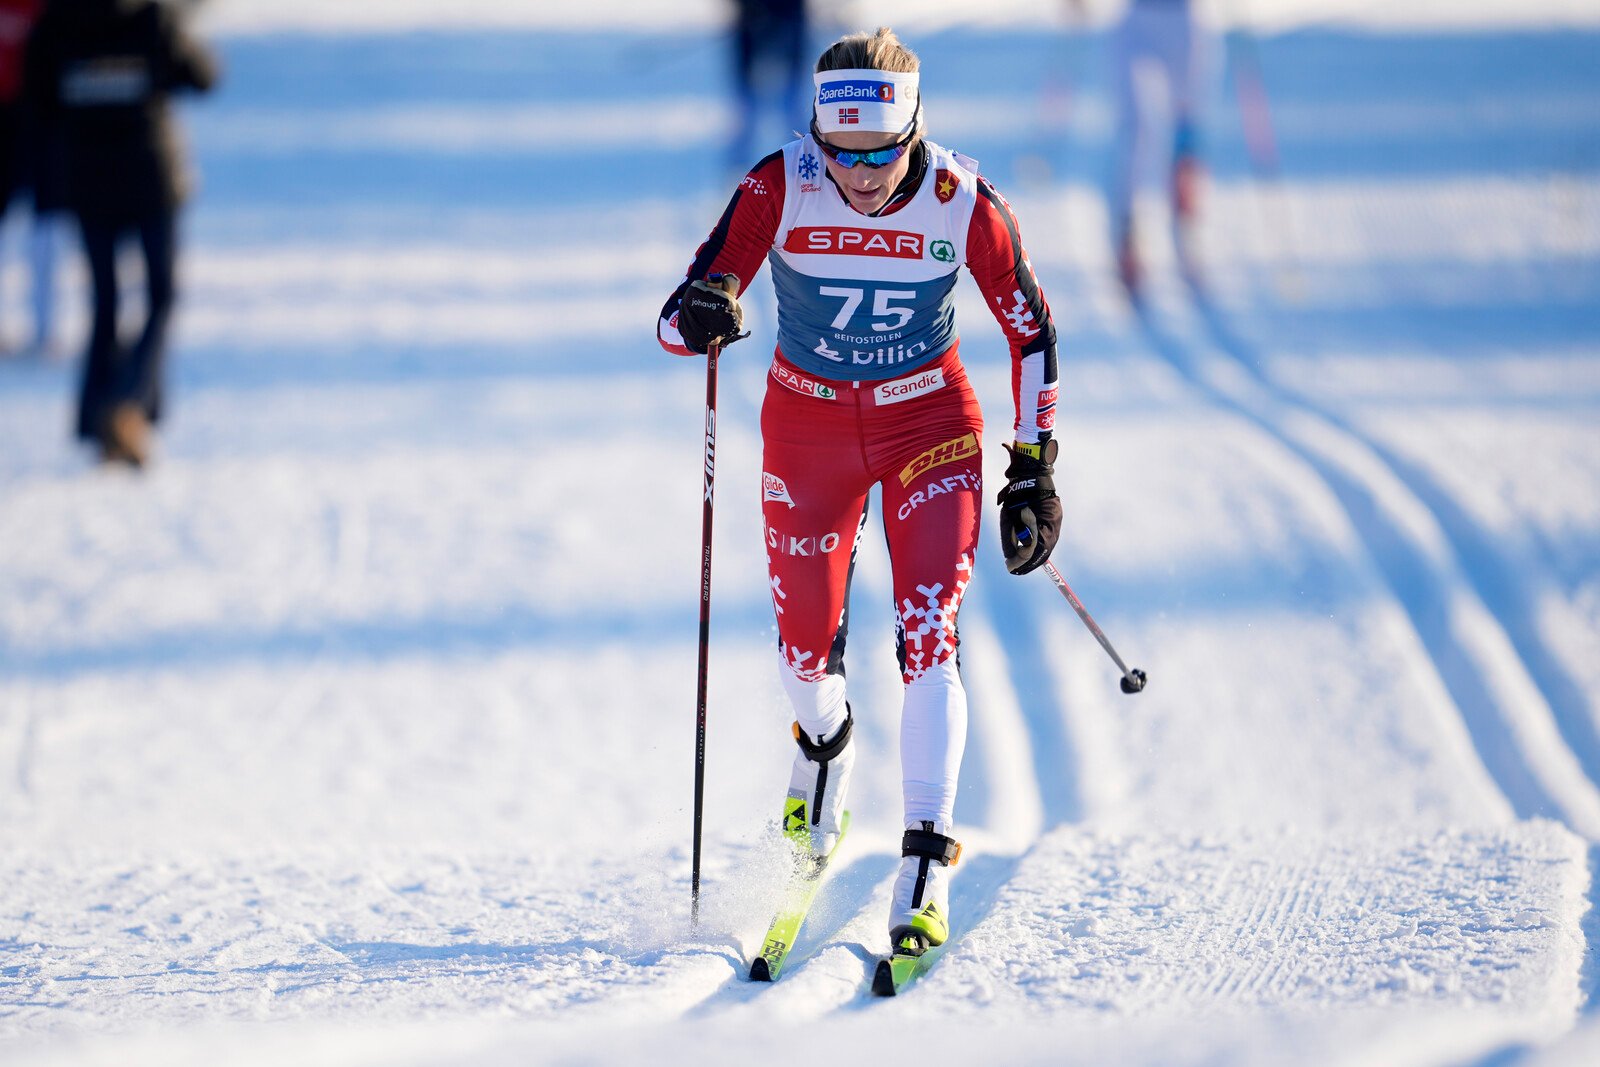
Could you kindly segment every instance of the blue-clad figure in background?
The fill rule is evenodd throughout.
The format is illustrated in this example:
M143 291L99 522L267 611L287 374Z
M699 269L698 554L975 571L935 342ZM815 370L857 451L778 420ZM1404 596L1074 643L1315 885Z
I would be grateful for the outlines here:
M1154 163L1163 164L1180 268L1194 271L1192 240L1202 177L1200 133L1205 100L1210 84L1213 49L1212 37L1197 21L1192 0L1132 0L1112 37L1112 73L1116 127L1108 206L1119 277L1130 294L1137 295L1144 274L1132 209L1142 167ZM1143 68L1156 74L1164 107L1154 108L1148 96L1141 97L1138 72ZM1151 112L1164 111L1171 137L1164 153L1157 137L1159 116Z

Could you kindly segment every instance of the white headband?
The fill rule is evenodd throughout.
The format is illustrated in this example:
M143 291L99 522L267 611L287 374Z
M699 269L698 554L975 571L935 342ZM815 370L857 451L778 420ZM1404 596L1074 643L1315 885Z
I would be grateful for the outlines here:
M901 136L911 132L915 120L919 95L919 73L893 72L871 69L841 69L815 73L814 113L818 129L824 133L859 131L890 133Z

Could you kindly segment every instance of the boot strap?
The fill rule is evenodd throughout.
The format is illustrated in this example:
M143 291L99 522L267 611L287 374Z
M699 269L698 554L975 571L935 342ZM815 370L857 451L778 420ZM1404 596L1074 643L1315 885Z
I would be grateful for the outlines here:
M916 856L936 860L948 866L958 864L962 849L961 844L952 838L934 832L908 828L904 833L902 844L902 856Z
M853 731L853 716L847 703L847 715L844 723L833 739L823 744L812 743L796 721L793 725L793 733L796 741L807 759L817 763L825 763L835 758L848 744Z

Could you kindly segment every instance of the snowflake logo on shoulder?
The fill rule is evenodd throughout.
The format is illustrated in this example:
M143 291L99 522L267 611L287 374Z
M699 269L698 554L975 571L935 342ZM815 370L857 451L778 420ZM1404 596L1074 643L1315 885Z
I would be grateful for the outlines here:
M798 165L799 172L802 179L809 181L817 175L820 166L815 156L808 152L803 155Z

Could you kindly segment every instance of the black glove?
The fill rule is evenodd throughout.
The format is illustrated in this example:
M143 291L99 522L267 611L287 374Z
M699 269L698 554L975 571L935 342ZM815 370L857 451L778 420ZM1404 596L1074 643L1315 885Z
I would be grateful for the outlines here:
M1010 445L1006 447L1012 458L1006 472L1007 485L999 491L1001 545L1008 570L1014 574L1025 574L1042 565L1049 557L1058 540L1062 516L1061 507L1053 486L1053 461L1058 451L1057 441L1050 440L1043 443L1040 456L1036 458Z
M742 332L743 312L737 298L740 282L735 274L712 275L709 280L695 280L681 294L677 326L686 347L696 353L705 354L713 343L721 347L750 335Z

